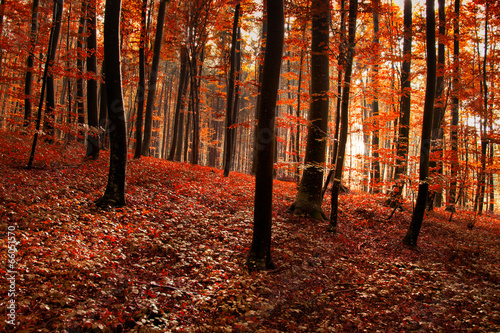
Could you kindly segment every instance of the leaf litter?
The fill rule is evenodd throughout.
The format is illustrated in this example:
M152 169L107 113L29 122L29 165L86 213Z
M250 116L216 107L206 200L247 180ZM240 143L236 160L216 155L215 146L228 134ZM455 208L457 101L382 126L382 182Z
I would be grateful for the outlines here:
M99 161L81 160L85 149L77 144L41 145L34 170L23 170L23 162L29 151L29 138L4 131L0 143L0 213L3 229L0 241L2 262L7 262L7 225L16 226L16 326L1 320L0 331L39 332L421 332L500 332L500 236L500 223L496 215L480 216L473 230L467 230L468 212L458 212L454 221L448 223L449 213L439 209L426 215L418 249L410 249L400 244L411 217L411 203L387 221L391 211L382 205L384 197L353 193L341 195L339 232L335 235L327 233L325 224L285 213L296 194L296 184L275 181L273 251L277 270L248 274L245 268L245 257L251 242L254 180L251 176L235 173L226 178L216 169L149 158L129 161L127 173L127 207L100 211L93 204L105 188L107 172L107 154L103 153ZM3 295L7 295L8 282L0 286ZM327 213L329 198L327 194L324 208ZM6 265L0 270L7 275Z

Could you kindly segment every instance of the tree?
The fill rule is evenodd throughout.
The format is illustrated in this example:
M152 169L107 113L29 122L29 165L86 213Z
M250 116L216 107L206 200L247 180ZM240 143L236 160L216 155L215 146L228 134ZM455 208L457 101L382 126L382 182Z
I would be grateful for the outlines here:
M46 88L49 95L48 87L49 79L50 77L52 80L52 94L54 93L53 88L53 78L50 73L55 56L55 54L59 37L61 19L63 8L63 0L58 1L54 1L53 18L53 22L50 33L46 59L42 81L42 85L36 122L35 129L36 129L33 140L32 147L27 165L27 169L31 169L33 162L35 153L42 120L42 111L45 92ZM55 107L54 95L52 95L51 102L54 102L49 106ZM47 111L48 113L49 103L46 103ZM59 24L57 24L57 19L59 19Z
M338 198L340 191L345 155L346 146L348 137L348 118L350 90L353 62L355 48L356 26L357 16L358 0L350 0L349 9L348 38L348 43L346 53L346 65L343 89L342 90L341 113L341 129L339 139L339 143L336 162L334 178L332 187L331 202L331 212L328 230L336 233L338 213Z
M413 34L412 29L412 0L404 0L404 29L403 52L403 61L401 73L401 89L400 114L396 157L397 161L394 176L395 185L392 190L391 197L387 200L386 204L395 207L401 205L402 193L405 182L405 176L407 171L407 167L410 126L411 100L411 78L412 38Z
M87 82L87 119L90 131L87 135L87 150L86 155L91 158L94 159L98 158L100 149L99 138L100 134L99 123L98 105L97 76L97 25L96 16L97 4L96 0L88 0L88 26L87 49L87 71L89 76Z
M372 190L374 194L379 192L380 173L379 152L379 126L378 122L379 110L379 68L380 54L379 22L380 0L372 0L373 6L373 35L374 53L372 68L373 97L373 101L371 107L375 123L372 139L373 158L372 169L373 178L372 185Z
M138 102L135 135L136 133L136 142L134 158L141 158L142 142L142 136L144 104L145 94L145 47L147 35L146 24L147 4L147 0L143 0L141 10L141 34L139 43L139 79L137 91L137 98Z
M430 160L430 169L434 175L442 174L442 162L441 164L443 147L442 143L444 134L442 128L442 123L446 108L446 96L444 96L444 83L445 61L446 16L445 9L445 0L439 0L439 14L438 55L436 89L436 103L434 113L432 133L432 156ZM431 189L429 199L429 210L433 209L434 205L441 206L441 201L442 191L440 181L437 177L433 176L435 189Z
M262 75L261 103L259 105L257 131L258 145L255 193L253 234L252 243L248 257L247 264L250 271L256 270L271 269L275 267L271 258L272 205L273 187L274 136L275 112L279 83L282 58L284 34L284 19L283 0L266 0L268 19L268 33Z
M37 42L38 26L38 11L39 2L38 0L34 0L32 6L31 28L30 35L30 45L29 54L27 60L27 68L25 78L25 104L24 125L28 127L31 117L32 111L31 94L33 77L32 73L34 68L34 57L35 59L34 50ZM2 11L4 7L2 3Z
M404 244L409 246L416 247L425 211L427 201L429 185L429 162L431 147L431 139L436 87L436 41L434 0L426 0L426 19L427 67L427 73L424 112L422 128L420 154L419 185L417 199L409 228L403 240Z
M142 156L149 156L149 152L151 137L153 117L153 109L156 91L159 64L161 48L163 36L164 20L165 18L166 6L171 0L161 0L158 11L157 24L154 46L154 53L150 73L145 113L144 134L144 139L142 143Z
M296 215L307 215L319 220L323 220L327 218L322 210L322 192L323 178L326 156L326 142L328 126L329 100L328 94L329 90L329 58L328 54L329 46L329 1L323 0L313 0L311 7L312 19L311 62L311 102L308 120L309 122L303 174L296 199L289 210Z
M123 105L123 97L121 75L120 21L121 15L121 0L106 0L104 27L104 70L106 82L106 92L108 111L109 130L110 142L110 159L108 179L106 189L102 197L95 202L98 207L108 207L106 206L118 207L126 205L125 194L125 188L127 157L127 137L125 115Z
M454 29L453 38L453 73L452 86L453 84L451 107L451 118L452 118L450 126L451 138L451 177L450 188L448 193L448 197L446 210L454 212L455 206L457 199L457 175L459 170L458 159L458 136L459 114L459 83L460 69L459 65L460 49L460 43L459 39L460 31L459 21L460 13L460 0L455 0L454 5L454 12L453 25Z
M232 150L233 142L234 130L233 126L235 121L234 116L234 108L237 106L235 102L235 93L236 75L237 67L236 69L237 56L236 56L238 40L238 32L240 9L240 2L238 1L235 8L233 25L231 46L230 61L229 82L227 95L226 114L225 141L224 142L224 177L228 177L231 165Z
M180 161L181 151L182 147L182 143L184 115L184 101L187 90L189 84L188 79L188 70L187 70L189 58L187 46L183 45L180 52L180 69L178 89L177 96L175 113L174 118L173 133L172 137L171 148L168 156L168 160L173 161Z
M47 134L47 141L50 142L54 140L55 110L55 89L53 67L57 52L62 20L64 0L54 0L53 27L55 28L52 30L53 36L51 46L52 50L47 54L47 64L49 67L47 72L46 89L46 111L45 115L44 128Z

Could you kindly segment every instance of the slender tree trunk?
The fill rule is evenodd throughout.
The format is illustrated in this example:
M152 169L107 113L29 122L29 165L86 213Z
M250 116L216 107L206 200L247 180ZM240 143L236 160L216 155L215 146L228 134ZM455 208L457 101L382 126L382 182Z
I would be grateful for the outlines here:
M62 17L64 1L62 0L54 1L53 26L53 43L51 44L52 50L48 54L49 58L47 60L48 68L46 85L46 108L44 126L45 131L47 134L47 142L53 142L55 133L54 134L55 116L55 91L54 84L53 67L57 50L62 22Z
M341 125L338 150L334 178L332 187L331 202L331 213L328 231L336 232L338 221L338 198L340 191L345 155L346 146L348 137L348 116L351 78L355 48L356 25L357 17L358 0L350 0L349 9L348 38L348 43L346 53L346 64L344 81L344 85L342 91L341 118Z
M32 87L34 60L35 57L34 54L35 47L37 43L38 25L38 12L39 0L34 0L32 7L31 27L30 36L30 45L29 54L27 60L27 68L25 78L25 105L24 122L24 126L28 126L30 122L32 113L32 103L31 101ZM4 8L4 1L2 1L1 7L3 12ZM3 14L2 15L2 23L3 21Z
M300 171L299 167L301 163L300 154L300 146L301 128L300 124L301 110L302 84L303 69L305 53L304 49L301 49L300 53L299 72L298 79L297 98L296 121L296 132L294 146L295 144L295 161L296 165L295 170L295 179L297 184L299 184L300 178ZM304 23L303 26L302 36L302 40L306 39L305 38L305 33L307 24Z
M87 71L90 76L87 82L87 109L88 123L90 130L87 137L87 150L86 155L94 159L98 158L100 149L99 138L100 140L99 116L98 112L97 69L97 56L96 58L97 49L96 16L97 4L96 0L89 0L88 15L88 19L89 33L87 41L87 50L88 54L87 63Z
M47 56L42 79L42 84L40 97L39 102L34 136L30 155L27 166L28 171L32 166L34 159L38 137L40 131L42 119L42 111L44 99L45 92L53 61L55 57L52 53L56 51L57 42L59 38L59 33L57 30L57 24L55 24L57 18L59 15L59 22L62 15L63 5L63 0L60 1L54 1L54 5L53 18L54 23L52 25L49 38L49 43L47 51Z
M125 188L127 157L127 136L123 98L121 75L120 30L121 4L121 0L106 0L104 27L104 59L108 112L110 143L110 160L107 186L105 192L101 198L96 201L96 206L104 208L110 206L118 207L126 205L125 192Z
M76 103L78 122L79 129L78 134L78 141L84 142L85 137L85 133L83 130L83 126L86 122L85 123L84 82L84 69L85 61L83 56L86 25L86 18L88 1L86 0L81 2L81 10L78 29L77 44L77 69L78 75L76 83Z
M232 141L234 129L232 126L235 120L233 117L234 112L233 109L235 107L234 99L234 95L236 76L236 59L237 43L240 9L240 2L238 1L235 8L233 23L232 38L230 56L230 61L229 82L227 94L226 115L226 122L224 146L224 177L228 177L231 165L233 140Z
M412 54L411 50L412 44L412 0L404 0L404 29L403 52L403 60L401 76L401 90L400 115L397 148L397 162L394 177L395 184L390 197L385 204L395 207L401 205L403 188L406 181L405 176L407 172L408 151L410 127L411 103L411 60Z
M181 65L179 78L179 82L176 105L174 120L172 140L171 146L168 158L168 160L173 161L179 161L180 157L180 152L178 148L179 141L182 144L183 115L184 105L184 97L186 94L188 84L187 80L188 80L187 68L188 64L188 50L184 45L181 49Z
M143 123L144 104L145 96L145 51L146 37L147 39L146 22L147 0L142 0L141 17L141 32L139 50L139 78L137 94L138 104L137 109L135 138L136 140L134 159L140 158L142 150L142 141L143 131L142 133Z
M264 58L261 102L259 106L257 131L258 135L258 146L259 152L257 156L256 183L255 192L253 232L252 243L248 257L247 264L250 271L275 268L271 256L272 209L274 144L275 112L278 90L283 48L284 30L284 17L283 0L266 0L269 19L269 32L267 38L267 44Z
M372 155L373 159L372 166L372 172L373 176L372 181L372 192L377 194L380 190L380 174L379 151L379 126L380 126L378 118L379 114L379 91L378 87L379 77L379 61L380 56L379 20L380 0L372 0L373 6L373 31L374 35L373 40L374 48L373 55L374 53L373 62L372 73L373 93L372 114L374 121L374 127L372 137Z
M341 116L342 84L343 70L345 70L346 60L347 33L345 0L341 0L340 4L341 6L340 10L341 14L340 30L339 39L340 40L339 53L337 57L338 68L337 75L337 98L335 117L335 131L333 139L334 140L331 159L333 165L328 174L322 192L322 199L330 183L332 177L335 172L335 165L337 160Z
M428 194L429 184L429 163L431 147L432 126L435 100L436 86L436 48L435 41L436 37L435 24L434 0L426 0L426 26L427 60L427 74L425 100L420 153L419 187L416 204L414 209L410 226L403 240L404 245L416 247L424 216Z
M296 215L307 215L318 220L323 220L327 218L322 210L322 192L323 178L326 156L326 142L328 127L329 99L328 95L329 87L329 59L328 55L329 45L329 25L330 13L329 0L314 0L311 5L312 17L311 66L311 102L309 114L309 124L305 159L304 161L305 167L296 199L289 210Z
M455 14L453 20L454 32L453 41L453 66L452 95L451 116L452 120L450 125L451 129L451 179L450 188L448 194L447 206L446 210L454 212L455 208L457 196L457 176L459 171L458 154L458 137L459 115L459 86L460 68L459 63L460 47L459 38L460 32L459 28L460 10L460 0L455 0L454 7L454 12Z
M486 15L485 24L485 28L484 53L482 73L483 97L483 118L480 125L481 141L481 170L478 179L478 187L476 201L477 211L480 216L483 210L486 182L486 159L488 144L487 137L486 139L487 131L488 107L488 93L487 70L486 68L487 64L488 36L489 14L489 2L485 3L486 8L485 17Z
M149 156L149 151L151 138L153 117L153 111L155 99L158 72L163 34L167 1L169 4L170 0L161 0L158 11L157 23L154 47L154 53L150 73L145 113L144 134L144 139L142 143L142 156Z
M428 210L431 211L435 205L439 207L441 206L441 200L442 188L439 177L442 173L442 154L443 148L442 143L443 137L442 120L443 120L446 108L446 97L444 92L445 51L446 25L445 0L439 0L439 23L438 46L438 55L436 89L436 103L434 113L432 133L432 155L429 164L434 186L439 188L430 189L430 192L428 206Z

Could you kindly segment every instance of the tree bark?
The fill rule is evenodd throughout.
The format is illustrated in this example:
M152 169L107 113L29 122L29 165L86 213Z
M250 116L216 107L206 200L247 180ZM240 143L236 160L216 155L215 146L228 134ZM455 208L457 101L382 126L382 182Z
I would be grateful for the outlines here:
M454 28L453 39L453 67L452 94L451 117L452 118L450 126L451 138L451 177L450 188L448 193L448 197L446 210L454 212L455 208L457 196L457 176L459 171L458 154L458 136L459 114L459 90L460 80L459 82L460 72L459 60L460 52L460 44L459 39L460 31L459 27L460 9L460 0L455 0L454 7L454 13L453 24Z
M100 148L100 136L98 104L97 85L97 49L96 16L97 4L96 0L89 0L88 15L88 20L89 34L87 40L87 71L89 75L87 82L87 109L88 123L90 131L87 136L87 149L86 156L87 156L93 159L98 159Z
M127 137L121 77L120 27L121 7L121 0L106 0L104 27L104 59L108 113L110 144L110 160L107 186L105 192L101 198L96 201L96 206L104 208L110 206L117 207L126 205L125 194L125 188L127 157Z
M24 122L24 126L28 126L30 122L32 114L32 106L31 97L32 89L34 58L34 52L37 41L38 27L38 12L39 0L34 0L32 7L31 27L30 36L30 45L29 54L27 60L27 66L25 78L25 105ZM2 12L4 5L2 0Z
M147 0L143 0L141 10L141 31L139 51L139 78L137 94L138 103L136 117L136 125L135 134L136 143L135 150L134 159L137 159L141 157L142 148L143 124L144 107L145 93L145 46L147 35L146 26L146 22Z
M349 9L348 38L348 43L346 53L346 66L345 70L344 85L342 90L341 113L341 125L337 158L331 196L331 213L328 231L336 232L338 221L338 198L340 191L345 155L346 146L348 137L348 117L349 105L350 87L355 47L356 25L357 18L358 0L350 0Z
M303 174L296 199L289 210L296 215L305 215L321 221L327 219L322 210L322 192L323 178L326 156L326 142L328 127L329 99L328 95L329 87L329 22L330 14L329 1L323 0L313 0L311 7L312 15L311 68L311 102L309 116L309 123Z
M379 62L380 55L379 20L380 0L373 0L373 30L374 38L373 36L374 49L373 53L374 55L373 60L372 75L373 93L372 114L374 126L372 137L372 155L373 159L372 166L372 186L371 188L373 193L378 193L380 189L380 174L379 151L379 122L378 118L379 114L379 91L378 87L379 77Z
M160 57L165 16L167 2L171 0L161 0L158 11L157 23L154 47L154 51L148 86L148 90L145 113L144 134L144 139L142 143L142 156L149 156L149 152L151 137L153 118L153 112L156 90Z
M446 97L444 92L445 51L446 26L445 0L439 0L439 18L438 51L438 55L436 89L436 103L434 113L432 133L432 155L430 161L430 170L432 174L433 184L439 188L430 189L428 206L428 210L431 211L435 205L439 207L441 206L441 202L442 188L439 175L440 176L443 170L441 161L442 157L443 147L442 143L444 132L442 128L442 120L443 120L446 108Z
M53 70L52 68L54 63L58 45L62 21L62 17L64 0L54 0L53 27L55 28L52 30L53 38L51 45L52 50L48 54L47 62L48 68L46 86L46 107L44 127L47 137L47 142L52 142L55 138L54 128L55 120L55 92Z
M407 171L408 151L410 127L411 105L411 76L412 38L413 34L412 29L412 0L404 0L404 29L403 52L403 60L401 76L401 90L400 113L397 148L397 159L396 168L394 174L394 178L395 184L392 190L391 197L387 200L386 204L393 207L401 206L403 188L406 181L405 178Z
M224 152L224 177L228 177L231 165L234 127L232 129L235 119L233 118L235 105L235 96L234 96L236 77L236 55L238 40L237 42L240 10L240 2L238 1L235 8L233 23L230 57L229 86L228 86L226 108L226 124L225 129Z
M184 98L187 92L188 80L188 75L187 71L188 61L188 51L186 46L182 46L181 51L181 56L180 65L181 65L179 77L179 83L177 95L176 106L174 117L173 133L171 146L168 158L168 160L173 161L179 161L181 152L180 153L181 148L178 148L179 142L182 148L182 136L183 122Z
M273 182L274 139L275 111L278 91L283 48L284 32L284 17L283 0L266 0L267 4L269 30L264 59L261 102L259 106L257 127L258 139L257 147L259 151L257 158L253 232L252 243L248 257L247 263L249 271L271 269L275 267L272 261L271 252L272 212Z
M403 240L403 244L414 247L417 245L418 238L422 224L425 211L428 194L429 184L429 162L431 147L431 139L436 87L436 49L435 40L436 42L434 0L426 0L426 18L427 70L426 87L422 128L420 154L419 187L415 208L413 212L410 226Z

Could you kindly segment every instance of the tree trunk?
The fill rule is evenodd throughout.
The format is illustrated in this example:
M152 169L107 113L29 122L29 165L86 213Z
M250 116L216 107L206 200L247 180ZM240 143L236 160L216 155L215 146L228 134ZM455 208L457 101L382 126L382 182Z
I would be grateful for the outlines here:
M78 73L76 85L76 104L78 121L78 141L84 142L83 141L85 138L85 131L83 131L83 126L86 122L85 123L84 96L84 67L85 61L83 57L85 33L86 23L87 5L87 1L83 1L81 4L81 10L78 29L77 44L77 71Z
M87 136L87 149L86 156L97 159L99 155L100 146L99 141L100 137L100 133L98 113L97 77L97 59L96 55L97 51L96 15L97 5L96 0L89 0L88 15L88 21L89 33L87 41L87 50L88 54L87 63L87 71L90 76L87 82L87 109L88 123L90 130Z
M486 68L487 62L488 38L488 29L489 3L486 1L485 24L484 56L482 70L483 102L483 118L480 125L481 141L481 168L478 179L478 186L476 200L476 205L478 214L481 215L483 210L486 182L486 157L488 145L488 142L486 137L487 133L488 107L488 91L487 72Z
M328 95L329 87L329 59L328 55L329 45L329 0L313 0L311 7L312 15L311 70L311 102L309 114L309 124L306 148L306 153L304 163L305 167L296 199L289 210L296 215L306 215L318 220L323 220L327 218L322 210L322 194L323 176L325 164L326 142L328 127L329 99Z
M445 0L439 0L439 23L438 46L438 55L436 89L436 103L434 113L432 133L432 155L429 164L430 170L432 174L433 183L435 188L430 190L428 206L428 210L431 211L435 205L439 207L441 206L442 187L440 181L440 175L442 175L442 157L443 147L442 143L444 132L442 128L442 120L443 120L446 108L446 97L444 93L445 50L446 28Z
M404 0L404 30L403 53L403 60L401 76L401 91L400 114L397 148L397 162L394 177L395 184L392 190L391 197L387 200L386 204L394 207L401 206L403 188L406 181L405 176L407 172L408 151L410 127L411 103L411 61L412 53L411 49L412 45L412 0Z
M355 48L356 26L357 16L358 0L350 0L349 9L348 38L348 43L346 53L346 64L344 81L344 85L342 91L341 114L341 124L337 157L331 197L331 212L328 230L332 232L336 232L338 221L338 198L340 191L345 155L346 146L348 137L348 116L349 106L350 86Z
M53 71L52 67L54 63L58 45L62 21L62 17L64 0L58 0L54 2L53 25L54 29L52 30L53 38L51 45L52 49L47 55L51 57L47 59L48 68L46 86L47 91L46 96L46 107L44 127L47 137L47 142L51 142L55 139L54 135L55 115L55 93Z
M134 160L140 158L142 150L143 122L144 105L145 95L145 47L147 35L146 26L146 22L147 0L143 0L141 10L141 31L139 51L139 78L137 94L138 103L137 110L135 135L136 143L134 156Z
M47 51L47 56L42 79L42 84L40 97L39 102L34 136L31 150L30 155L27 166L28 171L32 166L34 159L38 137L40 131L42 119L42 112L44 97L52 62L55 57L51 54L57 50L53 45L56 44L59 37L56 28L56 24L53 24L51 28L49 39L49 43ZM62 13L63 6L63 2L54 1L54 14L53 16L54 22L59 13Z
M436 48L435 41L436 37L435 24L434 0L426 0L426 17L427 71L426 87L424 109L420 154L419 187L416 204L412 216L412 220L408 230L403 240L404 245L416 247L425 211L428 194L429 184L429 160L430 156L432 128L435 98L436 88Z
M184 100L184 96L186 95L188 83L188 75L187 71L188 61L188 51L186 47L182 45L181 52L181 64L179 79L179 83L177 95L176 106L174 118L172 141L170 150L168 160L173 161L179 161L180 157L180 149L178 149L178 144L180 143L182 148L182 139Z
M32 7L31 27L30 36L30 45L29 54L27 60L27 66L25 78L25 105L24 122L24 126L28 126L30 122L32 113L32 104L31 100L33 71L34 61L34 52L37 41L38 27L38 12L39 0L34 0ZM4 7L3 0L2 2L2 12ZM3 20L3 14L2 16L2 22Z
M96 201L96 206L104 208L110 206L117 207L126 205L125 194L125 188L127 157L127 137L121 78L120 30L121 0L106 0L104 27L104 59L108 112L110 143L110 160L107 186L105 192L101 198Z
M284 19L283 0L266 0L267 4L269 31L267 38L267 44L264 59L261 103L259 104L257 129L258 137L257 147L259 152L257 158L253 232L252 243L248 257L247 264L250 271L275 268L271 256L272 208L273 186L273 176L275 111L278 92L283 48L284 30Z
M142 156L149 156L149 152L151 137L153 117L153 109L155 98L158 72L163 34L165 15L167 2L171 0L161 0L158 11L157 23L154 47L154 51L148 86L148 90L145 113L144 134L144 139L142 143Z
M450 188L448 194L447 206L446 210L454 212L457 198L457 176L459 171L458 154L458 137L459 115L459 90L460 80L459 82L460 72L459 60L460 50L459 36L460 34L459 27L460 5L460 0L455 0L454 7L455 14L453 20L454 29L453 44L453 66L452 95L451 116L452 120L450 125L451 129L451 169L450 173L452 178L451 179Z
M378 193L380 189L380 174L379 151L379 126L380 126L378 118L379 114L379 91L378 87L379 77L379 62L380 55L379 20L380 0L372 0L373 4L373 31L374 35L373 40L374 45L372 74L373 94L373 102L371 106L372 110L372 116L374 120L374 127L372 137L372 156L373 160L372 165L372 193Z
M233 23L232 38L230 56L230 61L229 82L227 94L226 115L225 137L224 144L224 177L228 177L231 165L232 153L233 139L232 141L234 129L232 126L235 120L233 117L235 104L234 102L235 98L234 94L236 77L236 55L239 20L240 8L240 2L238 1L235 8Z

